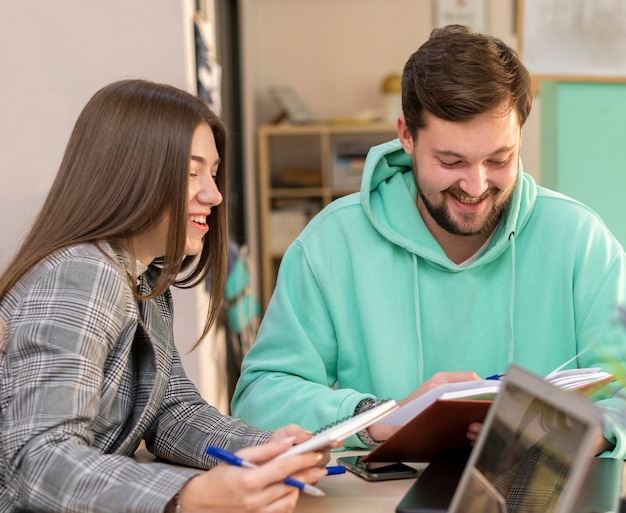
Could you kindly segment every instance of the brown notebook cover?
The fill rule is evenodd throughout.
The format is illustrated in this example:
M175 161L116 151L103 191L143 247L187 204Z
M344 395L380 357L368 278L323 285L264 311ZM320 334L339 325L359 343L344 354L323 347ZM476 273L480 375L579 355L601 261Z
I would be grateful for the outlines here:
M462 457L471 451L471 445L466 435L468 425L473 422L482 422L492 401L472 399L437 399L403 426L387 440L363 457L363 461L378 462L429 462L442 456ZM613 380L613 375L594 382L570 389L589 397Z
M438 399L404 425L389 438L362 458L364 461L391 462L407 461L412 462L429 462L443 455L459 455L468 454L471 450L471 444L466 435L468 425L473 422L483 422L492 401L486 400L446 399Z

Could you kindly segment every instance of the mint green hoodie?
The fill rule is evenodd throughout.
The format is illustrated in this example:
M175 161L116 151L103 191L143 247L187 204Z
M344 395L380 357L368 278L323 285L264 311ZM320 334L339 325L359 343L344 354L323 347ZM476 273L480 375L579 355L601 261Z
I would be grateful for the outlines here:
M626 327L623 310L626 305L626 262L624 250L595 213L577 201L541 187L519 167L517 186L501 221L489 243L472 263L461 266L451 262L428 230L416 208L416 190L408 157L397 140L372 148L367 158L360 192L336 200L313 219L287 251L281 263L276 289L262 322L257 340L244 360L244 368L232 402L233 414L264 429L273 429L294 421L310 431L353 414L356 404L365 397L403 399L437 371L476 371L481 377L503 372L512 361L540 375L545 375L589 347L578 360L578 367L600 366L612 372L619 372L614 363L618 362L626 380ZM605 435L617 445L613 457L626 458L626 408L623 400L612 396L621 385L606 388L598 404L605 408ZM362 446L355 435L346 442L346 446Z

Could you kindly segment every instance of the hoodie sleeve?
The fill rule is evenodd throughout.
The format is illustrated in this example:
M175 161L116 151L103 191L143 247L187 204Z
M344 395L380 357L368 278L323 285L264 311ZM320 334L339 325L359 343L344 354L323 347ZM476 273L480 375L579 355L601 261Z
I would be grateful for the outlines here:
M604 435L614 446L613 450L602 455L622 459L626 459L626 258L621 248L615 252L603 253L600 246L596 245L594 253L589 252L586 257L586 267L600 269L605 269L603 273L587 272L582 268L575 282L575 296L581 303L581 321L577 327L579 352L582 352L579 364L583 367L600 367L614 374L616 381L596 394L593 399L603 412Z
M373 396L359 393L350 388L334 389L337 379L337 359L338 345L332 322L314 272L309 266L301 245L296 240L283 257L275 291L263 319L257 339L245 358L242 373L232 401L232 412L245 421L264 429L274 429L294 421L302 427L313 431L353 415L355 407L361 399ZM344 447L365 447L355 435L345 441Z

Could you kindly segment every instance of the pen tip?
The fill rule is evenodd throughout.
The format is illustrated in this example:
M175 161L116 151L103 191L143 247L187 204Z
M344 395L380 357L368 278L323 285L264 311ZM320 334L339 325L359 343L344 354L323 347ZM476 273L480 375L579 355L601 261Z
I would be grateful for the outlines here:
M315 496L322 497L326 495L326 493L320 489L314 486L310 485L306 485L304 489L309 495Z

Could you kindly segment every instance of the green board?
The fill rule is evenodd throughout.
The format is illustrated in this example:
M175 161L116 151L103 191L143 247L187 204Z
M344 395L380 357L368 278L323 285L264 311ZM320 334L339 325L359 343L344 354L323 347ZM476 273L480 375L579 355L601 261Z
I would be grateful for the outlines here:
M626 247L626 82L580 82L542 81L541 86L541 148L542 184L585 203L600 215L622 245Z

